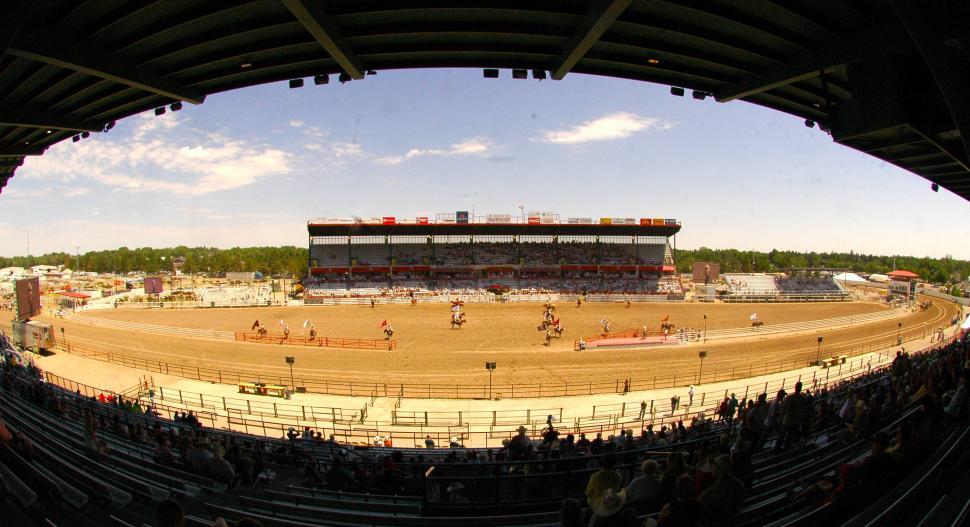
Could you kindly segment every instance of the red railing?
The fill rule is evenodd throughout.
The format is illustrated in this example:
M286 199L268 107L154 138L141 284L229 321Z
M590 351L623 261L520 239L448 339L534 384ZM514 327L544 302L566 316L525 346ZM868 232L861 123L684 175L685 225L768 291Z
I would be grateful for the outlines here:
M639 338L643 339L649 336L663 336L663 331L647 330L645 333L643 329L627 330L623 331L606 333L594 336L581 338L587 345L588 343L607 339L626 338ZM574 349L579 349L579 339L574 340Z
M388 340L378 339L366 339L331 337L319 337L312 338L301 336L285 336L281 334L267 334L262 336L255 332L235 332L235 341L269 344L307 346L312 347L347 348L356 349L389 350L396 349L396 341L392 339Z

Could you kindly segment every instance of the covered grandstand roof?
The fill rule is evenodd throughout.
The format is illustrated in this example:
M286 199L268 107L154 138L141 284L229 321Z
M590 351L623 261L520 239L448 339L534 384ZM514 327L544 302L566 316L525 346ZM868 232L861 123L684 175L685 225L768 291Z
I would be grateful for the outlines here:
M310 236L419 235L535 235L558 236L653 236L671 237L680 231L681 226L676 224L658 226L648 225L567 224L563 223L545 224L495 224L473 223L399 224L390 225L358 223L352 224L318 224L310 223L307 228Z
M829 131L835 141L897 165L970 199L970 104L968 7L958 2L921 3L916 0L809 0L732 2L637 0L506 0L397 2L388 0L129 1L75 0L6 0L0 20L0 189L25 159L65 139L109 129L117 119L178 102L201 104L209 94L286 79L340 74L342 80L363 80L368 72L404 68L459 67L533 70L533 77L560 79L572 72L608 76L692 89L694 97L730 101L738 99L786 112Z

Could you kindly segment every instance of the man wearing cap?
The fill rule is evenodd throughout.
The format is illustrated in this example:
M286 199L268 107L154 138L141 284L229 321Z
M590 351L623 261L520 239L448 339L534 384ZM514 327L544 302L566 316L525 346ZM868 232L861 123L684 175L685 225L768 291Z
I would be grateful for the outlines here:
M513 461L518 460L525 460L529 458L532 448L532 441L526 434L527 430L524 426L520 426L517 430L518 434L511 439L508 449L509 451L509 459Z

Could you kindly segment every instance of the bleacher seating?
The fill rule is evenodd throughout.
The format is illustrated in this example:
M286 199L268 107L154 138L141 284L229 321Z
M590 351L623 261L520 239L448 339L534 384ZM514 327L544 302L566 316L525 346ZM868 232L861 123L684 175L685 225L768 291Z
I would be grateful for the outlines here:
M736 420L733 414L717 421L698 419L690 427L656 430L591 444L589 455L548 428L541 437L510 442L509 447L486 452L457 448L350 449L328 442L266 438L173 422L80 396L39 381L36 371L4 361L0 399L6 429L31 440L26 456L0 440L0 504L14 510L3 518L17 525L44 524L36 519L58 514L75 516L72 525L138 525L151 519L155 503L173 496L193 509L188 525L209 525L217 515L233 520L251 516L266 525L389 525L545 526L558 524L557 512L564 498L583 500L587 481L614 453L622 482L628 482L644 459L660 464L662 498L631 506L639 519L657 518L657 509L672 496L669 484L681 471L694 476L698 491L711 487L714 473L704 471L719 454L730 453L733 474L745 489L720 516L707 518L702 525L827 525L916 524L908 519L933 512L931 495L946 478L936 476L937 487L927 483L948 466L962 466L968 404L957 394L966 387L955 367L967 361L968 343L942 344L921 354L900 356L890 365L817 390L803 403L783 393L773 402L764 401ZM241 441L264 457L276 476L262 470L254 482L221 484L192 466L193 449L226 448ZM165 436L183 440L172 447L170 464L156 459L157 440ZM512 460L525 444L526 460ZM885 454L888 437L898 438Z
M766 274L725 274L725 279L731 291L736 294L745 295L774 295L778 293L775 276Z
M316 260L318 267L345 267L350 265L350 253L347 244L336 244L322 245L310 244L309 255L311 261Z
M350 249L350 256L352 261L356 261L356 266L380 266L385 267L390 265L388 245L382 244L353 244Z

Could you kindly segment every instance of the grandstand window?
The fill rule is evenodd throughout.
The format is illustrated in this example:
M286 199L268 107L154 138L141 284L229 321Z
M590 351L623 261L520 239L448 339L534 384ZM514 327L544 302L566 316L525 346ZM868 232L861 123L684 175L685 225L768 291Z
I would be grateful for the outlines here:
M448 244L471 243L471 235L436 235L432 237L433 244Z
M429 237L422 235L413 235L409 236L389 236L389 243L393 245L403 245L424 244L428 243Z
M521 243L552 243L555 241L555 237L546 235L520 235L517 240Z
M310 245L344 245L348 243L348 236L314 236L310 238Z
M385 236L353 236L349 239L352 245L365 245L384 244L386 240Z
M482 235L474 237L474 243L511 243L515 241L515 237L510 235Z
M631 244L635 243L635 237L629 236L599 236L599 242L605 244Z

